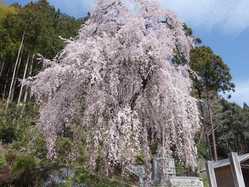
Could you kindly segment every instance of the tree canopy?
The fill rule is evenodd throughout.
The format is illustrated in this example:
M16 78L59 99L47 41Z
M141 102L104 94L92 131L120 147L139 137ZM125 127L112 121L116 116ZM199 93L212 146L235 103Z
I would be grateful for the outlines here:
M232 82L232 77L229 68L223 61L221 57L213 53L212 49L208 47L203 46L192 49L190 56L191 60L190 61L190 65L192 69L192 70L196 71L200 79L196 79L195 82L198 87L203 89L204 88L208 90L212 90L216 92L220 92L220 91L224 92L234 90L235 85Z
M219 153L221 156L226 157L226 154L230 152L234 152L245 153L249 151L249 147L248 143L249 139L249 111L245 104L243 108L234 103L230 103L226 100L225 99L221 99L219 103L220 106L218 110L216 110L216 114L217 128L216 132L217 134L217 142Z
M4 18L9 15L12 14L16 13L17 11L16 7L12 6L11 7L6 5L2 2L0 0L0 24Z
M0 75L1 79L0 84L0 91L3 96L6 96L6 90L8 90L13 72L17 56L17 53L21 43L22 37L24 34L24 43L20 55L20 59L18 63L16 77L15 75L15 80L22 79L27 59L32 59L32 55L41 54L47 58L53 58L64 46L64 41L59 36L66 38L75 37L82 23L82 19L76 19L70 16L64 14L57 10L45 0L40 0L36 2L31 2L24 6L16 4L9 6L0 3L0 36L1 40L0 45ZM37 63L32 63L33 72L38 72L42 66ZM18 91L18 84L15 84L14 91ZM30 61L28 68L32 67ZM36 61L34 57L32 61Z

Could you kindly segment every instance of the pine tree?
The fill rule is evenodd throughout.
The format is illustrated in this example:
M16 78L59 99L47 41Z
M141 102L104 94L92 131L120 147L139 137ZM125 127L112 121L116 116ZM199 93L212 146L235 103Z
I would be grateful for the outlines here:
M198 76L194 77L194 85L197 95L201 99L205 99L206 103L206 107L207 115L205 123L206 123L205 129L207 136L207 141L209 142L210 137L208 132L210 127L211 130L212 154L214 160L218 159L215 131L215 126L213 116L213 111L211 101L213 97L216 97L219 92L224 92L234 90L234 84L231 82L232 78L228 67L218 55L214 54L210 48L203 46L191 49L191 61L190 65L192 69L196 72Z

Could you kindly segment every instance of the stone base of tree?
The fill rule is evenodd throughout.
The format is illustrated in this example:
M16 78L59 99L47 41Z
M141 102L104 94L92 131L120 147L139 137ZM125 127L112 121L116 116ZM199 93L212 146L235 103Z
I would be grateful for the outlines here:
M163 184L157 185L153 187L204 187L203 182L197 177L171 177L168 181Z

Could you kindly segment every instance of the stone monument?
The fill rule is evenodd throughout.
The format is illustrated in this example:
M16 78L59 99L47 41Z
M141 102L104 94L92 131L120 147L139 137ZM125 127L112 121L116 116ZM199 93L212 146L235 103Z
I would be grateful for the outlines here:
M176 173L175 161L173 158L167 157L155 157L153 161L153 174L152 172L153 185L156 187L203 187L203 182L197 177L181 176L177 176Z

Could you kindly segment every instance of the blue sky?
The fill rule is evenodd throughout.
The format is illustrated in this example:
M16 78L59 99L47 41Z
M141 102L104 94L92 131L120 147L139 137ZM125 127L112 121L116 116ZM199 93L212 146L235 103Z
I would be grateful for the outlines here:
M236 92L233 94L232 101L241 104L245 102L249 103L249 10L249 0L158 0L161 1L161 6L175 11L182 21L186 22L190 26L192 27L195 35L201 38L204 44L210 46L216 53L220 55L229 66L231 70L236 87ZM86 14L93 5L95 0L49 0L49 2L61 10L61 11L73 16L80 17ZM18 2L24 4L30 0L4 0L8 3Z

